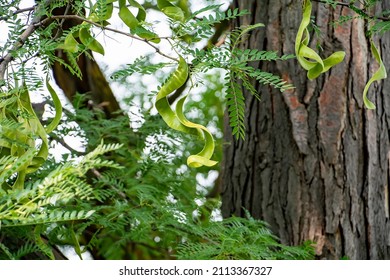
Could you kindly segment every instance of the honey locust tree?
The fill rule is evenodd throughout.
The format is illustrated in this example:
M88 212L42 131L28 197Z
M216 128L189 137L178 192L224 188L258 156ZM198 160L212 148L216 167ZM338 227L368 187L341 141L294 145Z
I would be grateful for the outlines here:
M225 142L221 186L223 204L222 211L225 218L231 215L242 216L245 208L256 218L266 221L285 244L298 244L305 240L313 240L316 245L316 253L319 258L338 259L345 257L353 259L390 259L389 193L390 163L389 121L390 117L390 79L384 79L390 63L389 8L389 1L312 1L313 11L306 13L310 1L264 0L235 1L232 6L252 12L235 20L235 26L263 22L266 28L254 30L248 38L240 44L241 48L277 50L282 53L296 53L298 61L294 60L273 63L253 62L249 64L253 67L278 74L296 87L281 93L271 87L254 82L253 86L262 99L260 103L246 88L242 88L245 98L245 141L235 138L229 125L225 125ZM344 60L316 78L319 69L327 68L325 60L319 61L333 54L336 60L344 56ZM302 24L306 19L308 26L304 31Z
M311 247L290 247L282 245L262 221L253 219L248 212L245 218L235 217L220 221L212 216L219 210L219 201L205 194L194 177L217 169L221 155L220 142L221 118L225 102L231 109L231 124L236 135L243 136L243 95L237 95L237 78L258 97L251 83L251 78L284 91L293 87L276 75L247 65L251 60L284 61L294 56L259 49L245 50L238 47L250 32L262 27L262 23L246 24L227 32L228 22L249 13L238 9L222 10L220 5L210 1L197 9L184 0L137 1L133 0L99 0L95 1L55 0L38 1L31 7L22 6L23 2L0 0L0 25L7 35L1 41L0 52L0 259L64 259L63 248L69 248L82 258L87 251L96 259L299 259L312 257ZM111 34L121 34L125 40L142 42L153 53L128 62L109 76L123 84L130 93L129 100L120 104L116 99L105 76L94 59L96 54L105 55ZM159 12L170 32L164 35L156 33L158 22L153 22L147 17L150 10ZM82 138L84 149L76 149L65 140L71 134ZM158 79L152 90L143 84L140 76L154 74ZM60 144L70 152L57 161L50 152ZM31 103L40 90L48 95L42 106ZM140 103L143 113L138 116L126 110L134 102ZM74 107L65 107L54 84L59 86ZM219 80L215 69L225 69L223 84ZM120 21L122 28L110 25L114 17ZM188 106L199 113L190 119ZM196 90L202 99L187 97ZM226 96L222 96L222 84L227 86ZM137 75L136 82L128 82L131 75ZM151 114L151 107L152 103L158 114Z

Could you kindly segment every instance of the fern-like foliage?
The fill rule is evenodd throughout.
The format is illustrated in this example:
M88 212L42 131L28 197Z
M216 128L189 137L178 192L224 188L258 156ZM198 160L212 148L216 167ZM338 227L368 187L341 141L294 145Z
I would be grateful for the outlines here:
M149 57L142 56L138 58L131 64L126 65L123 69L118 70L114 72L111 76L112 79L117 80L122 80L134 74L134 73L146 75L153 74L157 71L165 67L173 65L170 63L166 63L162 62L158 63L151 63L150 61L150 57Z
M268 85L281 91L281 92L293 88L293 86L274 74L266 72L250 66L251 63L261 61L270 61L285 60L294 58L294 55L284 55L280 56L274 51L268 51L252 49L247 49L243 50L239 48L241 42L246 38L248 33L257 28L263 27L263 24L256 24L250 26L242 27L232 31L230 34L228 43L219 48L199 49L194 50L189 54L195 57L193 61L193 73L206 72L212 69L219 68L226 70L225 80L226 98L226 102L232 134L238 139L245 139L245 97L243 91L245 89L259 100L261 96L258 88L255 87L256 82L263 85Z
M390 21L379 21L375 23L370 30L373 33L378 33L382 35L387 32L390 31Z
M233 217L220 222L213 222L202 228L198 235L204 242L193 242L193 240L187 240L179 245L177 254L179 259L186 259L207 260L211 259L218 260L243 260L254 259L259 260L308 259L312 259L314 254L313 247L308 243L300 247L289 247L280 244L275 236L270 231L265 223L254 219L250 217L244 218Z
M324 2L330 5L332 8L336 9L336 6L343 5L353 11L355 13L352 15L341 15L336 19L334 20L333 24L337 25L341 25L346 22L350 21L353 19L362 19L370 22L369 29L367 34L370 36L376 34L382 35L390 30L390 24L389 26L390 16L390 9L384 10L378 9L378 14L372 15L372 9L382 1L372 0L365 1L359 5L353 1L349 1L349 3L345 3L341 4L340 2L332 0L325 0Z
M293 88L293 86L289 84L278 76L271 73L268 73L248 65L250 63L256 61L266 61L285 60L293 58L295 56L289 55L278 56L276 52L272 51L253 50L253 49L242 50L238 48L239 45L249 32L255 29L263 26L263 24L256 24L250 26L242 27L232 32L230 36L230 42L229 47L231 51L231 60L229 66L229 70L235 75L227 74L227 84L231 87L227 90L228 102L228 109L230 120L230 125L232 128L232 134L236 136L237 139L245 139L245 126L244 122L245 110L245 104L243 101L243 95L241 87L245 88L250 93L260 100L259 90L253 84L254 80L264 85L269 85L282 91ZM242 81L240 86L237 81Z
M5 193L0 197L0 219L2 227L8 227L22 225L35 225L39 224L80 220L90 217L96 211L90 210L91 211L80 210L76 208L72 210L65 209L60 205L67 203L76 198L86 200L93 198L93 189L87 184L83 178L87 171L93 168L107 167L114 168L120 168L117 164L111 161L98 158L102 154L118 149L121 145L105 145L101 144L95 150L83 157L77 165L70 163L65 164L47 174L43 180L34 182L28 186L23 190L16 190Z
M229 115L229 123L232 128L232 134L237 136L239 138L245 139L245 99L242 90L241 85L237 83L233 72L231 74L226 76L226 95L227 103L226 101L227 108Z
M204 39L208 39L209 37L213 35L213 27L217 24L219 24L224 21L229 21L244 15L248 14L248 10L241 10L237 9L231 10L229 9L226 13L219 10L220 5L209 5L199 10L194 12L191 17L184 23L180 23L178 28L173 28L177 36L182 39L188 43L198 42ZM212 12L207 16L203 16L199 18L199 15L206 12Z

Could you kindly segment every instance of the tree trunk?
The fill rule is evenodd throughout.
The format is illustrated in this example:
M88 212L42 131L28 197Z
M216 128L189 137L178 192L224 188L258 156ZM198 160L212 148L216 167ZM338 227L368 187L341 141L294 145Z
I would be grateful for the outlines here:
M352 15L351 10L338 7L334 10L325 5L313 2L313 14L321 32L318 42L324 50L322 56L327 56L336 50L343 50L347 53L344 61L312 82L308 80L305 72L295 60L273 63L259 63L255 66L280 75L295 85L295 89L282 93L276 90L255 84L262 97L261 103L246 93L246 141L236 141L231 134L231 130L226 121L224 157L222 172L222 212L225 217L231 215L242 216L245 208L255 217L266 221L285 244L295 245L307 240L315 241L318 258L339 259L345 256L351 259L390 259L389 187L390 175L389 167L390 159L389 131L390 125L390 79L372 85L368 97L376 104L377 110L368 110L363 107L362 94L366 82L378 67L370 52L369 43L365 36L365 23L357 19L337 27L329 24L341 15ZM266 24L266 28L253 31L240 47L269 50L277 50L281 54L294 53L295 36L302 17L301 1L281 0L234 0L235 7L249 10L252 14L239 19L238 25L246 25L261 22ZM390 36L387 32L378 43L385 65L390 66ZM382 10L390 8L388 1L382 1Z

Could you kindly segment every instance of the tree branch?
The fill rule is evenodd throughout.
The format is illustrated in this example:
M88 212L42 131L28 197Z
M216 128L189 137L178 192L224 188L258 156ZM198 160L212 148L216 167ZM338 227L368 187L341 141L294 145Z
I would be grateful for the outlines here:
M35 6L30 7L21 9L19 9L17 10L12 13L12 16L22 13L26 12L30 12L34 10L35 8ZM10 18L7 16L2 16L1 18L0 16L0 21L3 20L7 20Z
M71 19L80 20L100 28L103 30L105 30L120 34L131 38L145 43L149 45L151 47L155 49L156 53L167 58L178 62L178 59L161 52L161 50L148 40L143 38L138 37L131 34L130 33L115 29L105 26L100 25L100 24L93 21L87 19L78 15L57 15L46 19L44 20L61 19ZM43 21L42 24L44 24Z
M14 59L13 52L14 52L22 47L28 38L35 30L39 25L40 20L41 22L41 17L35 17L32 21L31 23L26 29L19 37L11 49L4 57L0 58L0 85L1 87L4 83L4 78L8 64ZM24 11L29 10L31 9L35 11L41 7L37 6L33 6L35 7L18 10L19 11ZM17 12L20 13L22 12Z
M339 2L333 1L332 4L324 0L312 0L313 2L317 2L325 4L329 4L331 5L333 4L339 6L349 7L350 5L349 3Z
M11 49L6 55L6 56L0 59L0 86L3 84L4 80L5 73L8 65L14 58L14 57L12 53L17 50L21 48L24 44L29 36L34 32L36 28L35 24L30 24L27 28L19 37L17 41Z
M378 19L384 21L390 21L390 18L388 17L377 16L373 15L369 15L366 11L355 6L354 4L341 2L334 1L331 3L327 2L329 1L321 0L313 0L311 1L316 2L324 4L328 4L333 6L333 4L337 6L345 7L352 10L353 11L357 14L361 13L365 16L364 17L371 19Z
M4 57L0 58L0 85L4 84L4 78L8 64L14 59L13 53L22 47L26 41L33 33L38 27L43 26L47 23L54 19L63 19L61 20L70 19L74 19L83 21L100 28L103 30L105 30L120 34L131 38L145 43L154 49L158 54L167 58L178 62L178 59L161 52L161 50L148 40L133 35L129 33L108 27L103 26L98 23L92 21L80 16L76 15L68 15L58 15L43 19L39 18L35 18L32 22L20 36L11 49Z

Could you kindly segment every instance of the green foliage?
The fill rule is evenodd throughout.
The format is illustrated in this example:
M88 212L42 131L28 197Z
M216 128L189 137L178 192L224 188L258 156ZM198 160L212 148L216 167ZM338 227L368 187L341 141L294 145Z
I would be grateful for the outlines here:
M202 227L198 235L204 242L195 242L192 240L187 241L179 245L178 258L183 259L208 260L209 259L224 260L228 259L233 260L243 260L254 259L258 260L307 259L312 259L314 253L310 243L305 244L301 247L289 247L280 244L275 236L270 232L265 223L255 220L249 216L245 218L232 217L221 222L214 222ZM200 229L196 228L195 231Z
M149 57L142 56L138 58L131 64L125 65L127 66L122 69L118 70L114 72L111 76L112 79L116 80L120 80L124 78L126 78L136 73L138 74L147 75L153 74L157 71L163 68L171 65L171 63L166 63L162 62L158 63L151 63L150 61L150 57Z
M237 139L245 139L245 99L242 91L242 87L246 88L250 93L260 100L260 96L257 89L253 85L254 80L264 85L269 85L282 91L293 88L293 86L282 80L279 76L260 70L248 65L250 62L259 61L266 61L285 60L295 57L291 55L284 55L279 57L276 52L271 51L249 50L250 49L244 50L238 49L240 42L245 39L247 33L254 29L265 26L262 24L257 24L255 25L243 27L231 33L231 41L229 45L231 60L228 66L230 71L226 74L226 92L227 104L230 120L230 125L232 128L232 134L236 136ZM237 81L241 81L242 84L238 84Z
M380 33L378 34L382 35L388 31L390 30L390 21L386 22L381 21L377 21L371 28L370 31L375 34L376 33Z
M136 134L126 130L126 118L115 120L90 119L90 110L77 110L77 114L67 115L68 121L77 120L88 134L88 128L95 132L89 141L99 146L91 152L73 162L66 158L67 163L63 163L59 166L46 165L37 178L30 178L31 182L23 193L17 192L19 203L15 204L16 198L10 194L2 197L11 206L22 210L25 214L3 222L1 232L6 237L0 251L0 259L39 258L53 258L51 252L61 246L72 245L80 255L87 250L93 252L94 256L106 259L191 258L192 254L189 244L203 243L210 238L210 234L214 231L214 238L228 234L229 228L227 219L225 224L210 221L212 213L219 205L211 201L198 205L195 200L204 200L204 193L196 190L195 171L185 167L175 155L177 152L184 153L194 146L193 139L173 133L161 119L145 114L145 123ZM37 208L23 208L23 201L32 201L46 211L37 213ZM113 145L99 145L98 140L104 138L109 141L124 143L123 146ZM241 220L242 225L248 224L247 231L256 236L258 228L250 227L250 220ZM218 250L222 241L224 249L229 250L225 240L214 240L211 246ZM72 133L68 128L60 127L52 133L60 135ZM159 145L154 148L154 141L148 140L153 134L159 138ZM237 242L243 243L247 240L245 236L237 236ZM115 159L116 163L101 159L104 155ZM238 254L234 258L244 258L250 255ZM74 133L83 137L83 133L75 128ZM83 216L87 211L94 211L89 217ZM43 235L48 242L38 242ZM40 217L47 213L43 224ZM176 168L181 165L181 172ZM220 109L220 117L224 110Z
M358 2L354 1L348 1L344 3L340 3L339 1L329 0L324 0L323 2L330 5L334 9L338 6L342 5L343 7L347 7L355 13L354 15L340 15L339 18L334 21L334 24L340 25L346 22L356 18L365 20L370 23L369 28L369 35L378 34L382 35L390 29L389 25L390 17L389 19L390 10L381 10L381 12L377 14L373 14L374 8L375 6L380 4L381 1L377 0L361 1Z
M9 190L8 192L3 192L0 198L0 219L2 227L6 227L22 225L35 225L45 223L61 222L85 219L93 214L93 210L64 209L63 204L70 205L72 199L77 199L87 200L92 197L93 190L83 178L88 170L92 168L108 167L113 168L120 168L119 165L111 161L98 158L102 154L118 149L121 145L99 145L96 149L82 158L78 164L65 163L47 174L42 180L36 180L33 184L32 182L22 190L18 189Z
M188 43L193 43L198 42L202 40L210 38L213 34L213 27L225 21L230 21L241 16L248 14L248 11L244 10L241 11L237 9L229 10L225 13L220 11L219 10L220 5L211 5L200 9L200 10L194 12L191 17L184 22L179 24L179 27L173 29L177 37L182 39ZM211 14L198 18L199 15L203 13L210 11L214 12L216 14Z

